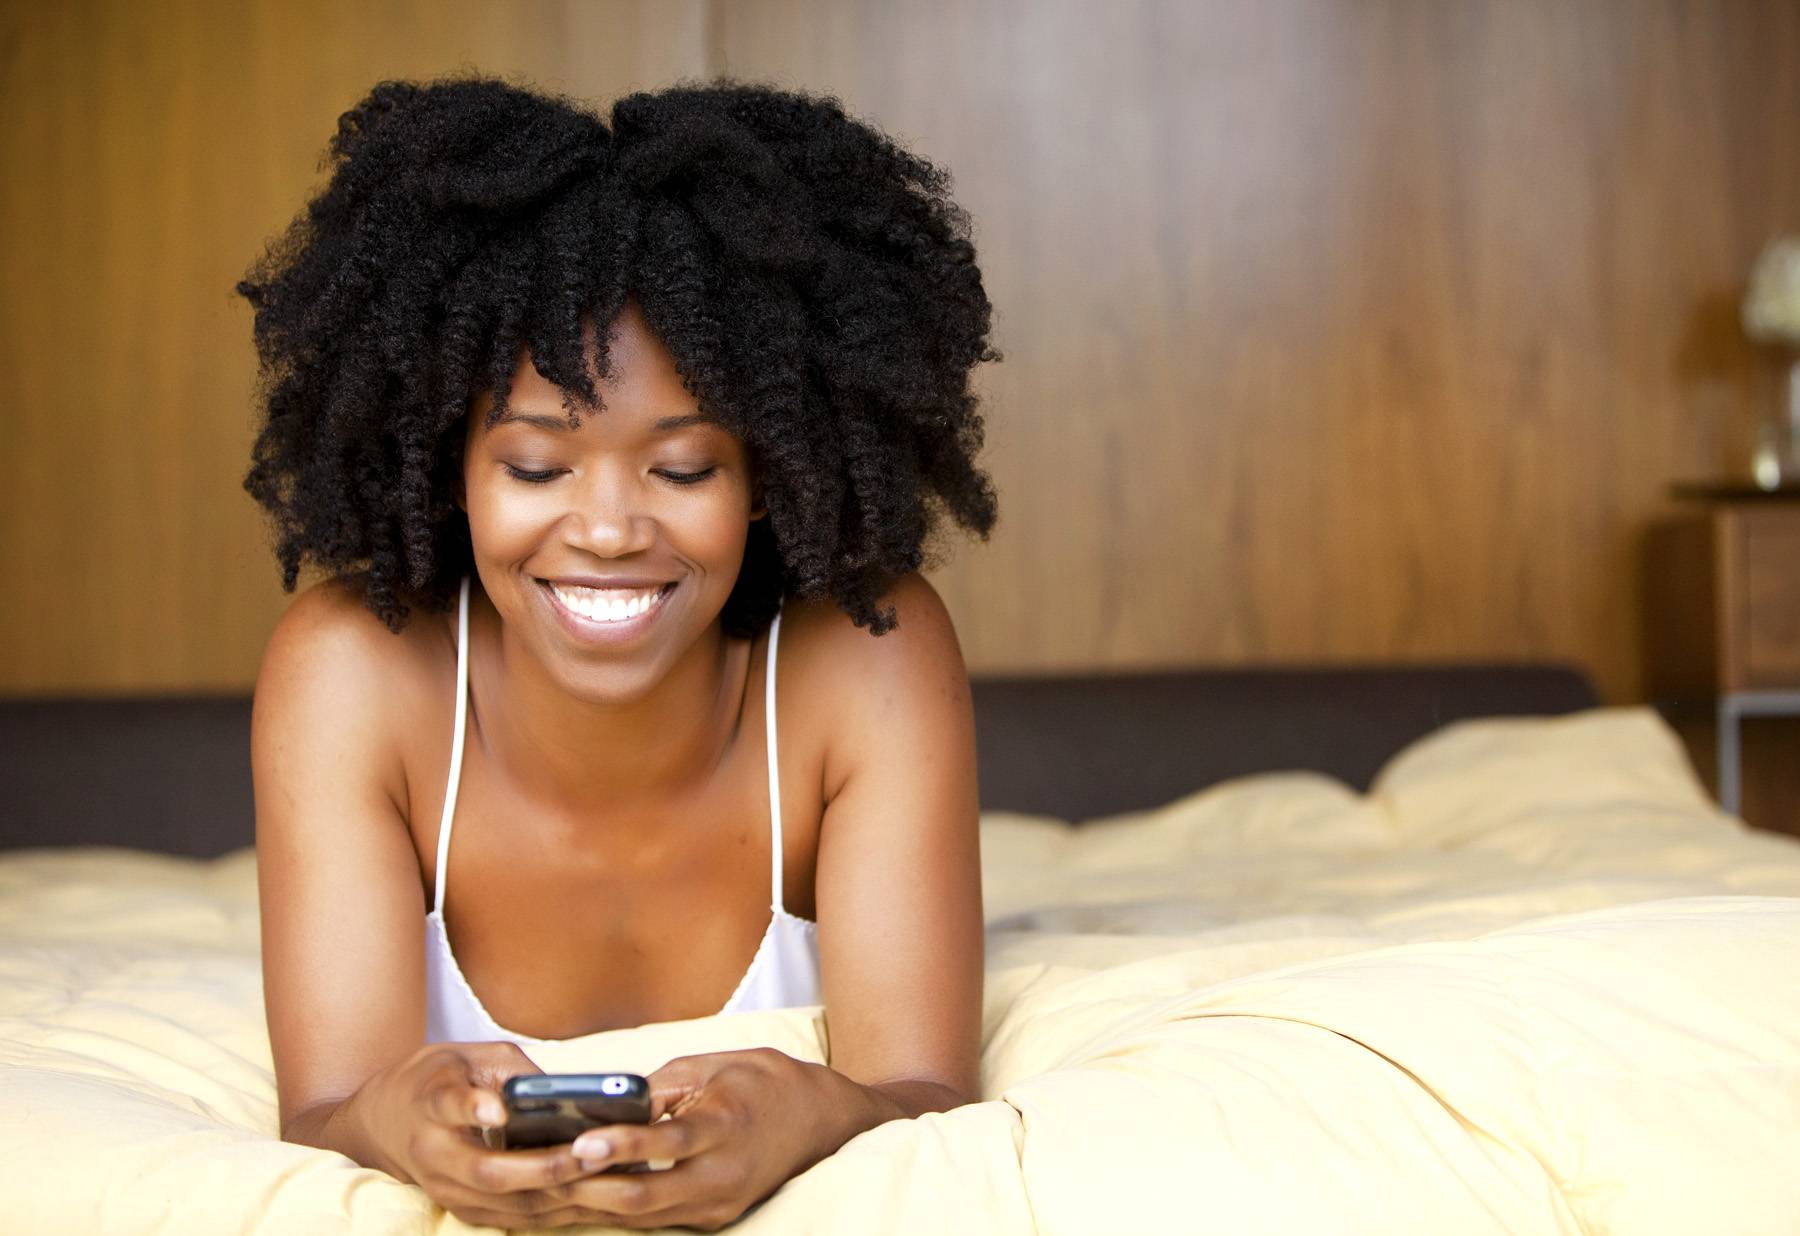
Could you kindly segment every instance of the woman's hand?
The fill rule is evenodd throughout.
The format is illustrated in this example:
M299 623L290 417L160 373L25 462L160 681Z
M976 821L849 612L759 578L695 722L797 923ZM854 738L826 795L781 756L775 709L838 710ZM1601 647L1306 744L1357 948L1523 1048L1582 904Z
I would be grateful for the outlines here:
M652 1124L612 1124L586 1131L573 1142L574 1158L597 1171L616 1164L673 1161L667 1169L591 1176L547 1188L530 1200L544 1209L505 1221L510 1226L551 1226L574 1223L602 1223L637 1229L679 1225L712 1231L732 1222L799 1172L838 1148L855 1127L847 1119L857 1086L821 1065L806 1063L769 1048L677 1057L647 1076L652 1099Z
M540 1149L503 1151L487 1148L479 1130L504 1125L506 1115L500 1092L507 1077L543 1072L512 1042L434 1044L371 1078L346 1107L357 1126L357 1140L372 1152L367 1159L396 1177L420 1185L431 1199L466 1223L510 1227L545 1226L545 1214L567 1208L554 1189L588 1174L592 1169L580 1163L567 1145Z

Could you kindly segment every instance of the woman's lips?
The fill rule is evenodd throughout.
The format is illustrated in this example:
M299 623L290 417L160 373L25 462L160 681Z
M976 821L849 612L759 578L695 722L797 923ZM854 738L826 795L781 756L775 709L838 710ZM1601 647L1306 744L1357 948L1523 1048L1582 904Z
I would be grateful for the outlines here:
M598 646L630 642L642 634L655 622L678 585L678 581L663 586L645 610L629 618L606 620L591 618L567 606L547 581L538 579L537 584L556 621L574 639L581 643Z

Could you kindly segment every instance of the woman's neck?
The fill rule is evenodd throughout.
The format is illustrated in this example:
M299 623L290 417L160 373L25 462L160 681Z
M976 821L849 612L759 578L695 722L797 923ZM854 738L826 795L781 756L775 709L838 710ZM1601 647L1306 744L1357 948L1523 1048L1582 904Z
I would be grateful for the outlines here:
M658 686L640 699L617 705L577 699L545 673L542 662L508 636L491 604L478 591L471 597L470 658L485 650L480 738L486 758L525 795L549 809L579 817L605 804L612 819L629 818L635 808L666 801L704 785L731 749L740 727L748 681L749 642L727 638L717 622L674 665Z

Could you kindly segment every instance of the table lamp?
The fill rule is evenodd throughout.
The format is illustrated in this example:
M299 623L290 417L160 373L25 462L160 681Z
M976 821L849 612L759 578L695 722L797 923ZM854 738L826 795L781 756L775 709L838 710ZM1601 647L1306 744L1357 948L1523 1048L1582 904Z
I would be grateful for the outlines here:
M1752 466L1755 482L1761 489L1772 490L1800 483L1800 235L1776 238L1766 246L1756 262L1742 307L1742 323L1750 339L1787 348L1788 367L1779 415L1761 418Z

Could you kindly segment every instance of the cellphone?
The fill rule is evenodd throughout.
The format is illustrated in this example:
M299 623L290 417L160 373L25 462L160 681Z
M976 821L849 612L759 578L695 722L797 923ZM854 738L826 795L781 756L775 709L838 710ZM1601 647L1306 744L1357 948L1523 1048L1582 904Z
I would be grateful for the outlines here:
M595 1074L531 1074L512 1077L503 1084L502 1095L508 1118L501 1128L484 1131L484 1140L495 1149L533 1148L568 1143L589 1128L607 1124L651 1122L651 1102L647 1079L632 1073L599 1073Z

